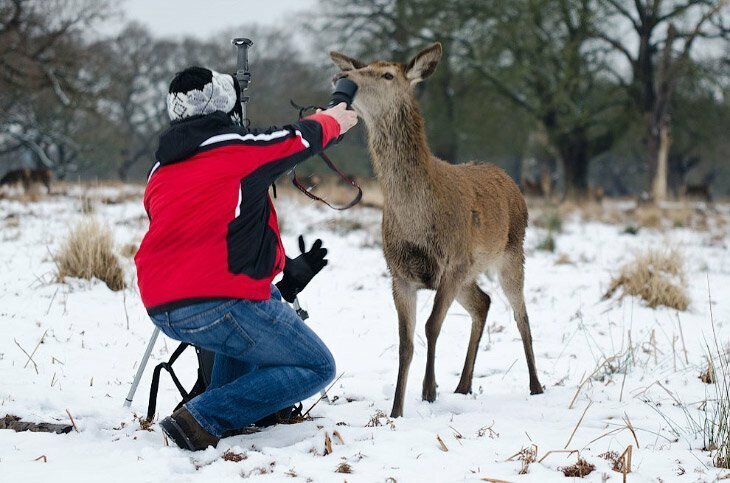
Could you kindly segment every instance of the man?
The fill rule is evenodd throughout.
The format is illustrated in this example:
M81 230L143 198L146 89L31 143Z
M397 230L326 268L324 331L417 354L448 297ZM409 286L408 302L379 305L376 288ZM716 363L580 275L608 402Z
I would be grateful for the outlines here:
M307 252L294 259L285 258L274 208L267 190L276 178L302 161L319 152L357 123L356 115L342 104L283 127L259 131L240 127L241 111L237 82L232 76L193 66L177 74L171 82L167 102L171 126L162 134L144 197L144 205L151 222L135 259L141 297L154 323L168 336L216 353L211 384L205 391L159 423L165 434L181 448L198 451L216 443L227 431L239 429L308 397L322 389L335 376L335 363L327 347L282 299L292 302L296 295L327 262L320 240ZM285 275L276 287L270 282L283 270Z

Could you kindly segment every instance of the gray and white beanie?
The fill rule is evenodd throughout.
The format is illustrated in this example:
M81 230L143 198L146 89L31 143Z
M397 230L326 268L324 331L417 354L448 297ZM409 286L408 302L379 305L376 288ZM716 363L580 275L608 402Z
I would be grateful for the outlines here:
M210 114L216 111L221 111L228 114L234 122L241 124L241 110L238 91L235 78L227 74L223 74L201 67L189 67L175 76L170 85L167 101L167 110L171 121L178 121L193 116Z

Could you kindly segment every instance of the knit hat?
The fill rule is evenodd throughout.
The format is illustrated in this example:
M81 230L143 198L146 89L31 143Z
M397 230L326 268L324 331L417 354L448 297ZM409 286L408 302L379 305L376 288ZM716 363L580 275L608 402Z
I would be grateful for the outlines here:
M216 111L226 112L234 122L240 124L242 116L238 86L235 77L227 74L223 74L201 67L194 66L177 73L170 84L167 100L168 115L173 122L193 116L210 114Z

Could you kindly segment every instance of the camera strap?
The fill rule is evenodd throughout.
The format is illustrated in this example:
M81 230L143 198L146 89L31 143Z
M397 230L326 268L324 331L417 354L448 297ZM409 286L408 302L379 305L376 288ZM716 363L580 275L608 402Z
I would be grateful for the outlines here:
M361 188L355 181L340 170L329 157L326 153L320 151L319 155L327 167L338 175L340 179L354 188L357 192L354 198L348 203L341 206L333 205L326 200L312 193L313 187L307 188L298 180L295 169L292 169L289 174L293 185L312 200L321 202L333 209L339 211L343 211L353 207L361 201L363 193ZM294 108L299 110L299 119L305 117L306 112L316 110L319 106L299 106L291 100L289 101Z

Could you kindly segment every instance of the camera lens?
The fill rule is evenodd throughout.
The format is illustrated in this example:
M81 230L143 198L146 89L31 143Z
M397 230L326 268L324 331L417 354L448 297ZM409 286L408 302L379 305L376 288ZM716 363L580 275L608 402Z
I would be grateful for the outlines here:
M333 91L330 97L327 107L332 107L342 102L346 103L349 110L353 101L354 96L358 89L357 84L346 78L340 78L336 83Z

